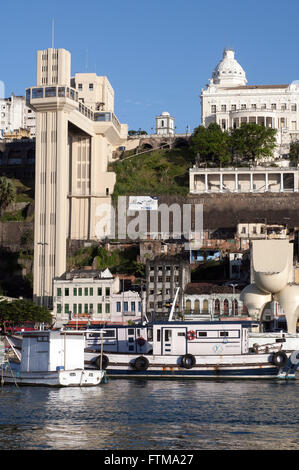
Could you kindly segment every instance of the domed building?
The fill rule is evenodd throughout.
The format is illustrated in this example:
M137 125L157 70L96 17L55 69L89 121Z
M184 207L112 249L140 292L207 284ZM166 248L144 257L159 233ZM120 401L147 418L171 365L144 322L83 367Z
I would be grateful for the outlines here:
M292 84L272 85L248 85L245 71L235 58L235 52L231 49L225 49L221 60L212 73L212 77L206 87L201 93L201 101L202 125L207 126L212 122L216 122L225 130L238 127L244 123L254 123L277 129L277 145L275 156L283 156L289 153L290 142L299 140L299 84L295 80Z

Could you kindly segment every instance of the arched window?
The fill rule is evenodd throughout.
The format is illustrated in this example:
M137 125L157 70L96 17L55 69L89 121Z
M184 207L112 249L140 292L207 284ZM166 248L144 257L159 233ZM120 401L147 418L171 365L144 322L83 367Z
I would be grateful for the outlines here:
M232 314L235 316L239 315L238 314L238 301L235 299L234 298L232 305Z
M223 315L229 315L229 303L228 299L225 299L223 303Z
M186 311L190 312L191 310L191 300L186 300L186 309L185 307Z
M219 315L220 313L220 301L219 299L215 299L214 306L214 314Z
M195 299L194 306L194 311L195 313L199 313L200 311L200 303L198 299L196 301Z
M203 301L203 306L202 313L209 313L209 306L208 301L209 300L205 299Z

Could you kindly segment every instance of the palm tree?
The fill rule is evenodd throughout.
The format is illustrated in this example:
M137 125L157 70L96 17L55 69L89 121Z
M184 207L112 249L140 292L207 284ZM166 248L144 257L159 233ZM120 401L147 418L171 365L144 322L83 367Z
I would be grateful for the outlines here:
M4 176L0 177L0 214L1 216L3 212L9 205L10 204L15 201L16 197L16 189L14 184L12 180L9 179Z

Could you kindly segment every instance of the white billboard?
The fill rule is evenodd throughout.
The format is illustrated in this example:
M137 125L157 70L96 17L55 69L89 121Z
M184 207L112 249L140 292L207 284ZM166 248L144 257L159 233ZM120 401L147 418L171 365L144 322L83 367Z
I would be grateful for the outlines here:
M158 197L144 196L129 196L129 208L127 208L131 211L149 210L158 210Z

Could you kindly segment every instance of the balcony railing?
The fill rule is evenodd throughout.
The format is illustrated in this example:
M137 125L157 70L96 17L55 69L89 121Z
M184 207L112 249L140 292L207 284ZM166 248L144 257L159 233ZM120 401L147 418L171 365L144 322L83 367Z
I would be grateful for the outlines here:
M114 113L110 112L95 112L81 102L78 97L78 92L74 89L70 87L58 86L47 86L43 87L34 87L26 89L26 104L30 106L31 100L57 97L58 98L68 98L73 100L78 103L78 111L86 117L91 120L97 122L112 122L115 128L120 132L121 128L121 125L118 120Z

